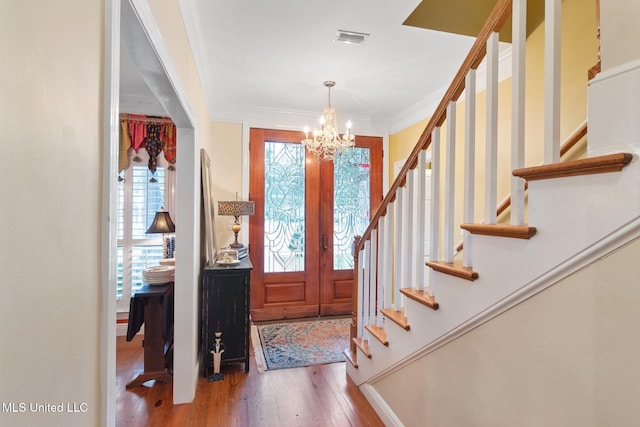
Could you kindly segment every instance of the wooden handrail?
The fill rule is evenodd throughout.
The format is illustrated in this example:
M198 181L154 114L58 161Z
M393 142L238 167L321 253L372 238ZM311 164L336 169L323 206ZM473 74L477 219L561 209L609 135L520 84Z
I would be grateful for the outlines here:
M458 100L465 87L465 78L470 69L477 69L486 54L486 46L489 36L494 32L499 32L507 20L511 16L512 0L498 0L462 65L418 140L412 151L371 220L370 224L355 247L355 256L357 257L365 242L370 239L372 231L377 228L380 218L386 213L388 205L396 198L396 194L400 187L404 187L408 171L416 167L420 151L429 147L433 130L437 127L442 125L446 118L446 110L449 103Z
M583 138L587 135L587 121L585 120L565 141L560 148L560 156L563 156L572 148ZM501 215L511 204L511 196L510 194L502 200L498 205L496 209L496 216ZM463 248L463 244L461 241L455 248L455 252L460 252ZM526 191L529 183L525 182L525 191Z

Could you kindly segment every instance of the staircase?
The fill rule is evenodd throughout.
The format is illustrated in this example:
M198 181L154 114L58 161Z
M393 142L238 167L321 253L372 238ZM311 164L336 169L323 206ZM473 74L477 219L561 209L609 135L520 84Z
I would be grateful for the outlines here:
M408 406L428 405L432 398L410 389L393 391L401 396L388 403L373 386L509 310L640 236L640 165L637 160L640 141L622 145L630 150L622 151L612 143L589 137L587 157L563 162L562 156L577 143L586 140L586 121L560 146L560 0L546 0L545 39L544 164L525 168L525 94L526 0L499 0L463 64L362 237L354 245L354 302L350 348L346 350L348 376L359 386L388 425L404 425L394 412L407 412ZM512 48L513 62L512 77L510 195L498 205L499 154L498 139L498 32L510 17L513 23ZM476 172L476 71L482 63L487 67L485 168ZM465 101L463 152L456 154L456 109L461 101ZM431 204L429 213L422 205L414 207L414 200L425 200L425 175L431 170ZM484 189L483 213L476 212L476 188ZM456 194L456 178L464 180L464 194ZM599 131L603 126L601 118L589 115L589 127L594 120ZM425 240L429 241L428 262L423 249ZM462 232L462 243L453 241ZM476 175L485 176L481 183Z

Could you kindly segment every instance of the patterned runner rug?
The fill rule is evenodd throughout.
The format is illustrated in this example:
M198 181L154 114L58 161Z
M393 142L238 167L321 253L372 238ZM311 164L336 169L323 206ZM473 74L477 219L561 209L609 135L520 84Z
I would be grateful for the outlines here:
M346 318L339 319L305 320L272 324L252 325L252 340L258 371L291 368L346 361L343 352L349 345L349 329L350 319Z

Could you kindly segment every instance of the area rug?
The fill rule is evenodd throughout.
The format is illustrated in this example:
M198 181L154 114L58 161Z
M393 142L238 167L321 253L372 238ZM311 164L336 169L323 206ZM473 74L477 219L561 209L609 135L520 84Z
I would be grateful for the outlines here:
M252 338L258 371L292 368L346 361L343 352L349 345L349 331L350 319L346 318L335 319L309 320L270 324L252 325Z

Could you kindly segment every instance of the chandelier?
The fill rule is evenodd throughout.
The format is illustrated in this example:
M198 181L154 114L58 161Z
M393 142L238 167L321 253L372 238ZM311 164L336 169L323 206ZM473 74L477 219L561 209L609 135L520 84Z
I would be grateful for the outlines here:
M324 86L328 88L328 106L324 108L323 113L320 119L321 131L314 130L312 134L313 138L309 138L309 131L308 127L304 127L305 137L301 142L306 148L318 158L324 160L333 160L339 154L345 151L346 149L355 145L355 137L351 133L351 122L347 121L347 129L346 134L340 136L337 127L337 121L335 109L331 105L331 88L336 85L334 81L324 81Z

